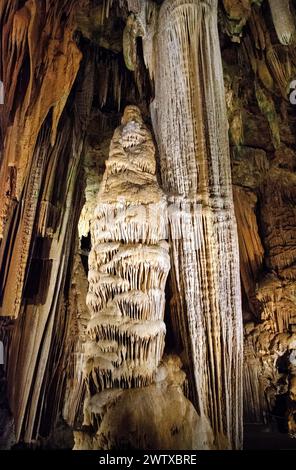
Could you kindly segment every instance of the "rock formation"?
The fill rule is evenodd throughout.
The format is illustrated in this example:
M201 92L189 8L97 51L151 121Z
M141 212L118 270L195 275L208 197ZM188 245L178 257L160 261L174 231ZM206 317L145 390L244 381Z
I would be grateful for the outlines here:
M127 448L241 448L244 420L248 445L249 422L260 424L296 436L295 350L296 306L295 191L296 148L293 82L296 78L295 31L295 6L291 0L22 0L0 0L0 340L4 347L4 363L0 371L0 446L7 449L14 444L27 447L73 447L94 449Z
M76 433L76 448L113 448L115 444L121 446L166 448L171 446L185 448L208 446L207 435L212 431L206 420L199 419L192 405L183 395L181 388L185 376L175 359L169 359L160 366L164 349L165 335L164 311L165 307L165 285L170 266L169 249L167 241L167 205L164 193L160 190L156 177L155 147L150 133L144 124L139 109L133 105L125 108L121 127L116 129L111 141L109 158L106 162L106 169L98 196L98 200L91 225L92 247L89 257L89 289L86 301L91 314L87 326L87 337L84 347L84 374L87 384L87 396L84 406L84 426L92 426L95 437L85 436L81 433ZM168 389L172 384L180 386L169 395L171 400L166 398ZM126 433L125 424L127 417L131 423L130 436ZM190 429L199 427L204 422L208 428L199 429L195 435ZM166 425L169 429L176 428L176 432L169 438L166 432ZM170 400L175 401L175 412L171 410ZM151 407L151 400L158 403L159 408ZM153 427L151 438L145 427ZM141 412L135 405L139 399Z
M189 400L184 397L183 390L185 374L180 368L180 360L175 356L168 356L161 361L155 375L153 383L145 387L124 389L110 389L95 395L86 402L89 423L92 427L92 433L78 431L74 432L75 440L75 450L89 450L102 449L106 450L115 448L126 449L174 449L178 450L191 449L209 450L213 448L213 434L209 423L205 417L200 417Z
M164 290L170 266L167 238L167 210L165 197L158 185L156 178L155 148L150 133L144 125L138 108L130 106L126 108L122 120L122 126L117 128L111 142L109 158L106 162L106 169L98 196L98 201L91 227L92 239L92 247L89 258L89 290L86 302L92 314L87 329L90 339L86 346L87 350L86 375L98 391L116 387L144 386L150 383L164 351L165 325L163 321L165 304Z
M295 345L295 202L294 187L295 151L294 122L288 102L289 84L295 73L294 45L294 15L289 2L270 2L270 11L266 3L252 8L250 27L245 30L241 46L236 57L232 56L228 47L223 53L226 95L230 127L232 167L235 209L237 218L240 249L241 273L243 292L243 315L245 324L244 371L244 413L246 422L264 423L285 432L295 433L295 400L293 392L295 371L294 365ZM272 33L273 24L267 21L270 14L277 34Z
M225 99L223 85L223 77L217 29L217 2L176 1L164 3L160 10L155 42L158 54L155 63L155 98L152 109L153 122L159 148L162 180L170 202L169 212L173 267L173 295L171 306L175 324L186 355L186 364L189 370L192 398L199 412L209 418L215 432L218 446L240 448L242 437L242 374L242 323L237 238L232 196Z
M281 0L280 2L275 0L269 0L270 10L271 8L272 17L278 38L281 44L287 45L292 44L296 37L296 32L295 19L293 15L291 10L291 6L289 0Z

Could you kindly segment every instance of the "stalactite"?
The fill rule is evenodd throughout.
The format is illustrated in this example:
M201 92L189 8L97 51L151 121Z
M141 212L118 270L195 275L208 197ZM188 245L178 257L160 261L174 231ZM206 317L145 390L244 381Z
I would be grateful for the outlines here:
M7 274L2 281L2 288L3 296L1 310L3 316L17 316L20 308L25 280L25 277L35 220L38 203L36 196L40 191L41 187L43 171L46 163L47 155L48 135L42 135L36 149L30 170L24 193L24 206L21 212L20 219L13 248L9 256L10 260L10 264L6 263ZM4 241L0 251L0 258L3 262L6 244Z
M87 326L90 319L90 314L85 302L88 289L87 277L82 264L80 255L77 248L75 256L74 263L71 286L71 290L68 314L71 315L71 319L69 336L70 340L70 352L69 357L71 358L72 368L68 367L68 373L67 388L64 403L63 416L68 424L73 428L80 427L83 421L83 404L85 397L85 379L83 371L83 367L85 362L85 358L84 347L87 340Z
M100 50L96 58L98 65L98 81L96 86L100 107L103 108L107 105L107 101L114 103L114 106L119 113L121 106L121 97L126 93L130 93L131 101L134 100L133 94L135 90L135 86L130 72L126 69L122 69L122 63L118 57L118 56L104 54Z
M272 141L275 149L279 148L281 142L280 139L280 135L278 119L276 111L274 102L271 96L267 94L263 88L261 88L258 82L255 82L255 92L258 105L261 111L266 118L269 124Z
M291 4L290 0L269 0L270 10L271 8L272 17L278 38L281 44L288 45L292 43L295 39L296 31L295 22L291 8Z
M295 138L288 97L296 68L294 8L291 0L269 0L272 15L267 14L263 0L220 0L218 23L222 47L218 46L216 0L0 0L0 339L4 344L8 399L14 416L2 427L11 447L18 440L38 446L53 431L60 413L75 433L75 449L168 448L178 449L241 448L241 378L243 372L245 419L251 421L268 423L275 418L277 402L286 405L282 418L291 436L296 436L296 326L295 291L296 269L295 208ZM148 122L151 116L159 148L160 174L167 198L157 184L153 142L136 108L128 108L120 126L122 104L137 102ZM232 199L220 48L225 62L226 94L232 152L232 180L235 185ZM241 270L245 349L243 358L236 228L233 208L238 224ZM173 267L167 291L171 300L164 326L165 285L169 264ZM166 327L169 331L166 347L181 356L163 354ZM117 125L108 160L111 133ZM273 44L275 37L271 21L281 44ZM150 117L146 106L154 98ZM243 42L233 47L225 33L235 42ZM93 245L89 253L90 227Z
M264 237L264 242L266 249L266 261L268 266L272 269L280 273L289 267L291 268L295 265L296 257L296 240L294 228L294 224L296 211L295 208L296 192L295 188L296 178L294 173L289 171L285 168L279 168L273 167L270 171L262 187L261 206L262 222Z
M266 56L268 65L275 80L278 86L283 97L286 99L288 94L289 90L290 83L293 77L292 65L288 50L284 46L280 45L272 45L267 49Z
M291 382L289 382L289 368L284 364L286 352L290 350L292 354L296 347L296 335L289 332L282 333L274 332L268 320L257 325L253 323L249 323L245 325L244 371L244 408L245 418L247 422L259 422L268 423L272 422L277 397L289 393Z
M251 12L251 16L249 22L250 27L255 44L257 50L261 50L264 51L266 47L266 43L268 40L268 35L264 21L264 20L260 14L259 14L257 9L253 7Z
M68 239L75 223L76 212L72 210L72 204L75 200L76 181L81 152L81 141L77 142L74 134L64 122L64 129L70 131L65 133L64 138L58 139L53 151L49 154L52 160L57 159L57 168L62 167L68 147L68 154L67 185L62 195L64 203L63 216L52 234L48 259L43 261L43 269L40 277L48 275L48 285L39 285L39 291L44 288L43 301L34 301L35 305L22 305L19 317L14 327L10 350L8 377L8 385L10 405L14 414L17 440L23 439L26 443L37 437L41 427L48 427L51 419L55 420L56 415L59 410L63 384L60 380L54 381L56 369L62 360L62 356L68 319L65 315L62 296L70 250ZM50 404L46 400L47 387L55 387L56 401ZM46 423L42 418L47 411ZM45 152L49 152L49 142ZM57 177L55 173L53 184ZM44 191L48 190L45 184Z
M15 319L9 344L7 370L8 398L15 422L16 440L28 442L49 435L61 410L64 387L63 373L68 345L67 340L69 318L66 314L66 300L67 282L71 268L71 239L78 222L77 218L81 202L80 182L78 178L85 127L89 118L93 92L86 89L90 86L93 64L85 64L89 59L88 54L82 65L83 70L89 72L87 78L83 79L84 75L77 75L82 55L72 37L73 31L72 16L77 4L76 0L60 2L43 1L43 11L36 0L26 2L23 8L17 10L17 2L7 2L6 12L0 19L2 23L0 47L2 52L1 77L5 67L4 80L7 101L0 111L1 134L4 138L4 147L0 170L2 227L0 255L1 267L0 277L1 313ZM84 98L83 107L75 113L74 101L81 105L80 96ZM79 83L72 93L73 101L68 99L76 77Z
M292 330L292 326L296 323L294 292L293 282L289 280L281 280L271 275L264 278L257 286L256 298L261 303L261 319L265 321L269 321L271 331L281 333Z
M160 10L157 35L154 44L157 54L155 68L155 100L152 106L153 123L160 152L162 181L166 191L171 195L169 213L172 249L172 259L174 286L174 301L172 306L186 355L186 365L190 372L191 393L199 412L209 417L215 432L217 445L221 448L227 447L240 448L242 435L242 386L241 381L242 327L237 237L231 190L230 163L227 136L227 122L222 70L217 27L217 1L191 1L175 0L164 2Z
M280 418L293 436L293 411L295 407L295 402L293 394L293 384L294 370L289 358L295 354L296 341L295 288L296 273L295 268L295 241L294 230L295 210L293 202L295 198L295 180L293 172L295 155L293 150L282 145L275 153L271 166L260 185L260 210L261 234L265 249L265 262L269 269L268 274L258 279L256 284L255 297L257 304L257 324L249 323L245 325L244 398L246 421L251 422L264 422L268 425L278 418L277 403L285 401L284 410Z

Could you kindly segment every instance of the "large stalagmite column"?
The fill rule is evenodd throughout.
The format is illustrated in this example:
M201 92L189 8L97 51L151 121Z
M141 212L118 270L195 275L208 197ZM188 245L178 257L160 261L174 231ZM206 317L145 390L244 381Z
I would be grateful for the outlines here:
M170 196L169 214L172 244L172 263L174 282L174 295L172 306L176 324L184 350L190 375L192 397L200 413L209 417L215 432L217 444L220 448L241 448L242 439L242 326L238 247L236 225L233 206L227 124L222 67L217 27L217 0L170 0L163 3L159 14L157 31L154 38L156 54L155 60L145 57L155 80L155 99L152 106L153 123L160 153L162 182L164 188Z

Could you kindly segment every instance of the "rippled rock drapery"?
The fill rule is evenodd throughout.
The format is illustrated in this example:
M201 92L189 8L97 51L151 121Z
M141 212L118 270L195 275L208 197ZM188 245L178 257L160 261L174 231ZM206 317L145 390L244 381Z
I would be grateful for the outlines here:
M172 265L174 288L174 295L171 305L176 327L185 351L187 367L190 373L191 393L198 411L209 418L214 430L217 444L221 448L230 447L240 449L242 442L242 324L237 234L233 207L227 127L227 121L220 50L217 27L217 1L175 0L164 2L160 9L154 44L156 55L154 66L150 64L150 69L155 79L155 99L151 108L154 128L160 153L161 173L164 188L170 196L169 218L172 248Z
M73 11L77 2L72 2L60 8L51 0L45 1L47 12L44 18L38 0L32 0L17 10L17 2L10 3L0 2L0 16L3 22L2 26L3 44L2 52L4 69L5 102L0 120L3 134L3 157L0 169L0 186L5 189L0 196L0 240L7 235L7 228L13 216L15 201L19 201L23 191L39 193L41 171L45 158L44 151L40 151L38 158L32 159L40 130L48 114L52 111L52 122L50 140L52 146L56 143L58 125L79 68L82 56L73 39ZM10 266L5 279L6 289L3 294L2 315L17 317L19 313L33 227L32 225L36 208L36 198L31 202L32 195L28 193L25 207L21 215L20 226L12 252L15 263ZM23 77L22 88L20 91L18 81L27 60L30 65L29 79ZM32 166L28 188L26 188L27 171ZM62 27L60 25L63 13L68 19ZM12 123L8 122L12 117Z
M296 434L296 381L295 342L296 326L295 171L296 167L294 106L289 102L290 83L296 77L295 10L291 0L220 0L218 22L213 1L111 0L0 0L0 340L4 342L6 398L0 429L0 446L11 446L14 441L41 446L49 435L53 436L61 413L75 435L75 448L105 448L125 446L125 436L132 447L199 448L211 447L209 416L220 448L239 446L239 432L234 410L239 404L239 380L240 360L236 361L240 342L235 326L237 302L232 302L238 262L232 259L227 221L234 227L228 175L221 72L218 46L222 53L230 133L232 176L239 241L242 288L243 319L245 323L244 380L245 421L270 424L277 417L291 436ZM164 338L164 322L153 318L152 302L162 302L151 287L152 277L143 286L150 293L129 290L115 295L124 312L133 312L131 323L119 316L116 308L101 321L86 306L90 222L105 167L111 135L120 122L124 105L137 102L147 123L152 118L161 156L156 158L169 203L168 211L172 269L167 291L172 307L166 306L166 350L173 354L160 359ZM121 244L117 255L112 251L117 241L111 240L106 254L98 254L110 277L119 269L133 282L141 260L158 257L157 244ZM90 282L97 292L91 300L100 301L116 287L97 282L97 264L90 255ZM148 324L147 355L136 364L136 342L131 356L131 331L145 352L145 336L136 321ZM122 346L117 354L114 340L100 340L104 335L119 336ZM131 417L132 424L126 436L124 423ZM83 403L87 427L82 433ZM149 344L159 348L156 354L148 350ZM90 394L85 400L87 374ZM219 26L220 47L217 38L215 22ZM194 402L198 415L184 394ZM155 97L151 115L148 106ZM185 373L176 354L180 354Z
M294 435L296 431L295 420L295 363L296 341L295 286L295 232L294 228L295 214L295 176L292 171L291 164L295 158L294 152L283 146L275 155L272 165L261 186L260 197L260 215L262 234L265 250L265 262L270 272L258 275L258 271L252 278L257 281L250 289L248 295L253 295L257 322L249 322L245 325L244 378L244 405L246 420L250 422L262 422L269 423L279 418L283 429ZM253 244L256 238L253 234L252 239Z
M244 348L244 418L247 423L261 423L295 435L295 338L296 327L295 288L295 157L294 110L288 99L289 85L296 72L294 46L295 12L290 1L278 1L262 2L262 7L253 5L250 20L236 58L230 52L228 47L222 52L226 82L226 91L231 139L232 170L239 239L241 272L243 290ZM235 120L235 112L239 111L240 120ZM277 33L273 35L273 25Z

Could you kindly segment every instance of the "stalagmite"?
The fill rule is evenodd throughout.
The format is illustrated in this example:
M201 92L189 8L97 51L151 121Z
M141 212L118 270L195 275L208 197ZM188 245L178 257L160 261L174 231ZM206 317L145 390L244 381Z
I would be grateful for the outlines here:
M254 427L296 435L296 141L292 83L296 76L295 5L289 0L0 0L0 448L18 447L108 450L143 449L240 449L242 444L242 406L244 402L245 446L252 446ZM273 435L264 433L256 439L256 447L269 443ZM157 149L149 129L152 123ZM281 435L290 447L289 437Z
M208 450L213 448L213 434L209 423L207 419L198 415L192 404L183 394L185 374L180 368L180 359L176 356L165 356L157 369L154 383L142 388L137 387L126 389L110 389L94 395L87 402L87 412L91 425L98 431L92 434L79 430L74 433L75 443L74 450L106 450L122 448L137 449L171 449L178 450L193 449Z
M231 187L230 163L227 133L227 122L222 70L217 25L217 1L174 0L164 2L160 9L157 32L154 38L154 48L157 52L155 68L155 100L152 107L153 124L160 152L161 172L163 186L170 196L169 218L172 249L171 254L174 284L174 295L171 306L176 326L184 348L190 375L191 395L199 412L209 418L215 433L217 446L224 447L241 448L242 439L242 325L237 237Z
M165 301L164 292L166 280L170 265L166 235L167 224L166 199L159 187L156 178L155 149L150 133L144 125L138 108L130 106L126 108L122 121L122 126L116 130L111 143L109 158L106 163L106 170L98 197L98 201L92 226L92 249L89 260L89 292L86 300L92 316L88 325L90 341L87 345L87 358L86 367L88 380L94 382L98 391L108 388L119 387L142 386L152 382L154 373L163 354L165 330L163 321Z

